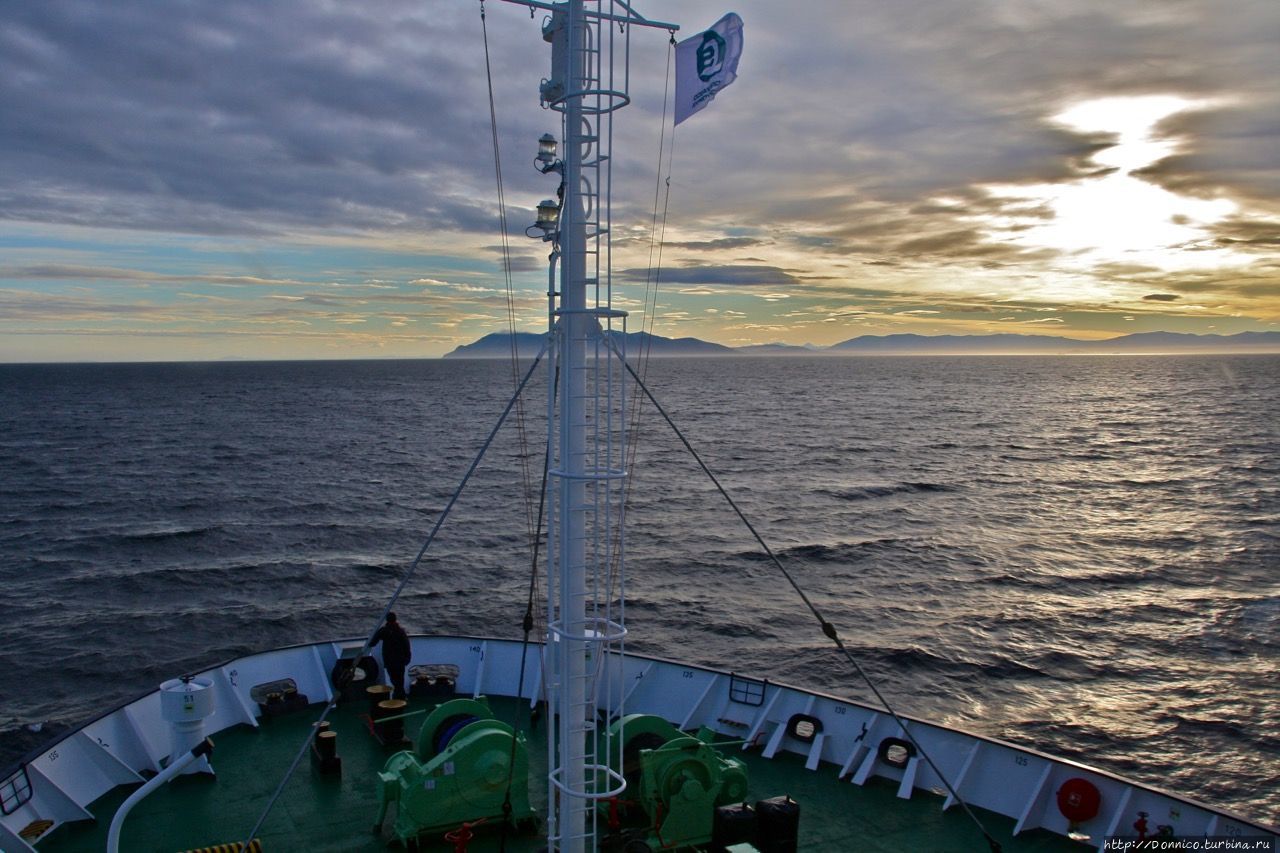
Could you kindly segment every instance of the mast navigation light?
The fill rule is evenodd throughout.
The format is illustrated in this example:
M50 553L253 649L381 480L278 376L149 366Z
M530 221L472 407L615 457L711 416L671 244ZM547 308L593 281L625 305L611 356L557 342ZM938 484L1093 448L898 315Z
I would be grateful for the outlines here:
M558 228L560 209L559 201L552 199L545 199L537 205L537 218L535 226L547 233L555 232Z
M552 134L546 133L539 139L538 152L536 159L539 164L541 169L545 172L556 162L557 148L557 140Z

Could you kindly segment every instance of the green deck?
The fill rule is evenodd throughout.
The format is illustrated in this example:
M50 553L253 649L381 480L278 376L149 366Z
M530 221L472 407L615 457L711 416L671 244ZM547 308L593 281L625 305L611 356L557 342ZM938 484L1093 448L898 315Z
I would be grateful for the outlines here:
M258 730L243 725L216 735L213 762L218 779L185 777L152 794L132 811L123 829L121 849L135 853L170 853L244 840L318 713L314 709L264 722ZM747 756L751 787L749 801L788 793L801 804L801 851L950 851L970 853L987 847L960 807L942 813L938 797L918 791L910 801L896 798L896 785L875 778L862 787L835 781L835 767L825 764L811 773L797 756L782 755L770 760L734 749L733 754ZM341 777L320 777L305 758L259 835L266 853L386 851L389 843L371 831L378 807L375 775L390 753L373 740L359 717L363 704L350 704L336 709L329 718L338 738L343 767ZM98 821L64 825L38 844L40 851L103 851L111 815L130 792L117 789L91 806ZM1078 853L1088 848L1039 829L1011 837L1013 821L978 809L979 816L1008 853L1066 851ZM532 807L544 812L545 728L540 726L529 739ZM526 723L527 713L511 700L491 700L495 713L505 721ZM542 838L512 835L506 845L511 853L543 849ZM474 853L499 850L496 831L480 832L469 848ZM424 845L424 850L453 850L441 840L438 845ZM427 700L411 700L411 710L429 707ZM419 723L409 719L405 731L414 735Z

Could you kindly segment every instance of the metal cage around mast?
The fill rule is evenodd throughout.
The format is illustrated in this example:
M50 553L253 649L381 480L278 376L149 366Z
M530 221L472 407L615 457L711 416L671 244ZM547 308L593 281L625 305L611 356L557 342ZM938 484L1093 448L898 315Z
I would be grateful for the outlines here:
M561 113L562 159L556 160L554 137L543 137L538 169L561 175L560 202L539 205L539 229L553 246L548 298L552 356L548 365L548 408L547 661L550 734L548 738L549 794L547 838L549 849L574 853L594 849L599 836L597 801L620 795L627 785L621 774L623 736L598 723L623 716L622 658L626 634L623 517L626 471L626 373L612 352L626 345L626 312L613 309L611 269L611 206L613 113L629 103L630 30L633 25L676 31L675 25L645 20L620 0L575 0L554 4L521 0L505 1L550 12L542 24L543 37L552 47L551 75L540 86L542 104ZM554 269L559 260L561 282L556 290Z

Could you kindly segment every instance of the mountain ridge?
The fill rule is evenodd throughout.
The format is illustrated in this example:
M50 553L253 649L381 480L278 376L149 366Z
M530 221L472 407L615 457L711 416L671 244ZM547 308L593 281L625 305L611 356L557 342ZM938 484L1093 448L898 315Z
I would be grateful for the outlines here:
M809 345L802 346L779 343L731 347L691 337L669 338L644 332L625 334L625 351L632 355L643 349L655 357L705 356L792 356L906 354L1066 354L1194 352L1280 352L1280 331L1236 333L1232 335L1155 332L1134 333L1103 340L1081 340L1059 336L1004 333L985 335L921 335L910 333L859 336L824 347ZM486 335L469 344L463 344L446 354L443 358L503 358L511 355L511 335L505 331ZM545 334L522 332L515 334L519 357L534 357L542 347ZM624 335L614 332L614 337L622 348Z

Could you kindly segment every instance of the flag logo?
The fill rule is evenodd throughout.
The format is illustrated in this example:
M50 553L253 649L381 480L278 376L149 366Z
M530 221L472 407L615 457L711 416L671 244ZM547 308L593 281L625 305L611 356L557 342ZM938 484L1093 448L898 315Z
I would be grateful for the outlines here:
M700 80L708 82L721 71L724 63L726 48L725 39L718 33L713 30L709 30L703 33L703 40L697 51L697 72Z

